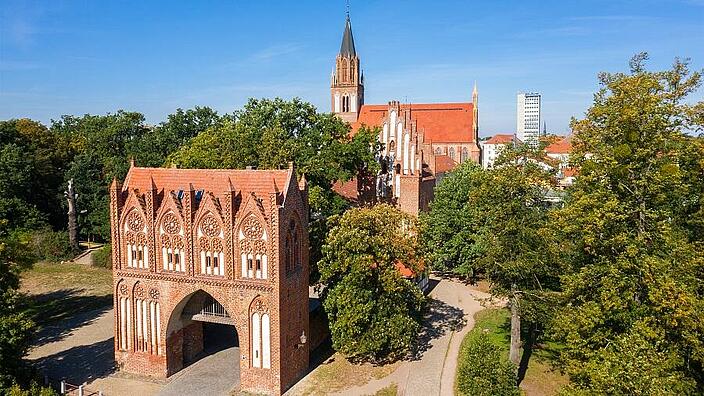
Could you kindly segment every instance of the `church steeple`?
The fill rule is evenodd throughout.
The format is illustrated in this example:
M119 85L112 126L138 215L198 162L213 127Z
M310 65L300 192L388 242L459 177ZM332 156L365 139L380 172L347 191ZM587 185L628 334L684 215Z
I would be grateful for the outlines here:
M356 53L354 44L354 40L351 28L349 14L347 14L346 21L345 29L343 34L341 47L340 50L339 55L350 58L352 57L356 57Z
M332 112L338 115L344 120L351 123L357 121L358 116L360 109L364 102L363 74L360 67L360 61L356 52L349 14L349 9L347 12L340 50L336 57L335 67L331 77L331 108Z

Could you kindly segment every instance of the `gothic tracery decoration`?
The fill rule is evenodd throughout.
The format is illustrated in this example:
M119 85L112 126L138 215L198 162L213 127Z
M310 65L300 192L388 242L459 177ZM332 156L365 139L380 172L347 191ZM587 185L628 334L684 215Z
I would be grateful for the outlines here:
M122 283L119 288L119 291L121 295L126 296L128 293L128 286L124 283Z
M180 223L178 219L174 213L167 213L163 218L162 222L162 226L165 232L172 234L177 234L180 230Z
M202 220L201 225L201 229L204 234L209 237L217 237L220 233L220 227L218 222L213 215L208 215Z
M144 227L144 222L141 215L135 210L130 213L127 219L128 228L134 232L138 232L143 231Z
M245 222L243 229L243 231L246 237L253 240L256 240L261 238L263 234L263 230L261 225L255 216L250 216Z
M134 296L137 298L143 298L145 294L143 287L141 285L137 285L134 290Z
M156 300L158 299L160 294L158 289L152 288L149 292L149 297L154 300Z

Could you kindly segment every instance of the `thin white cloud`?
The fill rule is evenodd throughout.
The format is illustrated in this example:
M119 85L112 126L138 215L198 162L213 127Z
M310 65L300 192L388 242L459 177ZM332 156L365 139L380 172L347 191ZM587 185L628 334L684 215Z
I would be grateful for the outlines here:
M288 44L277 45L271 46L260 50L252 54L249 58L252 60L264 61L268 61L279 57L297 52L304 48L303 44L293 43L286 43Z

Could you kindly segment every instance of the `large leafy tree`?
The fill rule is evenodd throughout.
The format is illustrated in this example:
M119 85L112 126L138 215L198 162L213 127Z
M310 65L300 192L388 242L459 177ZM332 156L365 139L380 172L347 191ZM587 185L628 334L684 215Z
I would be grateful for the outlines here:
M31 250L29 246L29 238L26 233L10 230L6 219L0 219L0 391L9 387L15 382L22 382L28 379L25 375L27 371L26 365L22 359L28 350L32 336L33 324L28 315L19 308L20 296L17 291L19 284L19 272L25 266L31 263L32 257L27 253Z
M553 295L559 288L559 267L555 258L550 229L548 225L548 214L552 206L545 198L550 189L550 173L545 171L540 164L529 159L539 154L526 154L536 150L523 146L515 150L508 148L495 168L489 171L483 182L469 192L469 203L474 206L474 224L481 224L472 237L482 254L478 262L490 282L492 293L509 298L511 310L511 331L510 360L520 366L519 378L524 374L531 349L536 341L537 333L548 321L553 304ZM527 329L528 338L524 342L524 359L519 363L519 349L521 345L521 328Z
M572 122L575 163L580 169L580 177L556 220L566 261L572 266L563 280L565 302L556 318L556 333L566 344L561 357L577 391L602 394L687 394L704 392L704 248L701 235L702 181L701 139L686 136L685 131L702 130L704 104L689 104L687 98L700 84L700 73L690 73L685 62L676 61L672 69L662 72L649 72L644 68L645 54L632 59L630 73L602 74L599 79L602 85L584 119Z
M129 158L135 155L133 147L150 131L145 124L143 115L135 112L119 112L102 116L86 115L81 117L63 116L59 121L54 121L51 128L70 143L71 161L65 175L65 181L73 178L78 196L77 205L79 211L86 211L79 215L79 228L84 237L90 235L107 240L110 234L107 187L114 176L119 179L124 178L129 168Z
M67 154L64 141L57 135L38 122L26 119L0 121L0 192L0 218L8 220L8 227L35 228L47 222L57 228L62 226L63 214L61 202L62 175L67 161Z
M331 220L334 225L330 231L323 248L323 257L319 263L321 276L323 305L329 320L334 348L354 360L364 360L379 361L398 358L408 351L419 331L424 297L417 285L401 277L396 263L400 263L416 271L420 271L422 266L417 252L418 240L414 218L388 205L379 205L374 207L352 209Z
M475 212L480 209L470 200L470 191L479 186L487 175L480 166L470 161L466 161L448 175L442 181L435 189L433 202L428 213L422 213L420 217L422 239L427 258L435 271L451 272L466 277L473 277L482 269L478 267L478 261L482 254L475 243L476 233L482 224L476 222L479 218Z

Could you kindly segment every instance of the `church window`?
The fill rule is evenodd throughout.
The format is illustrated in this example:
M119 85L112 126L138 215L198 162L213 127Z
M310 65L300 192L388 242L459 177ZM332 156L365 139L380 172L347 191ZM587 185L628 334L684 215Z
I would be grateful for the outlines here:
M350 98L348 95L344 95L342 98L342 112L349 112L350 110Z
M461 162L463 162L467 160L468 158L468 150L465 146L463 149L462 147L461 158Z
M455 160L455 149L452 147L450 147L449 150L449 157L453 160Z
M435 154L437 155L441 155L442 153L442 151L440 147L437 147L435 150Z

